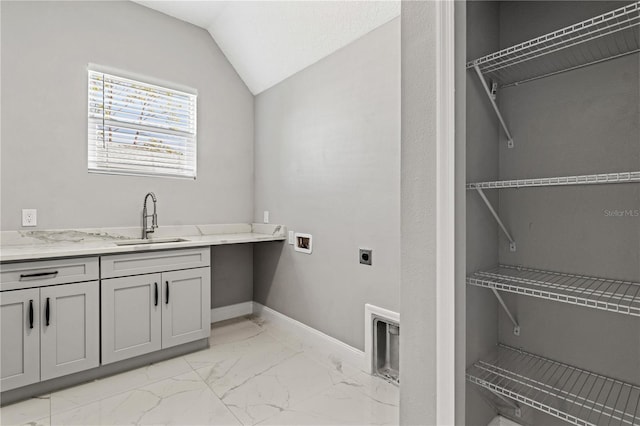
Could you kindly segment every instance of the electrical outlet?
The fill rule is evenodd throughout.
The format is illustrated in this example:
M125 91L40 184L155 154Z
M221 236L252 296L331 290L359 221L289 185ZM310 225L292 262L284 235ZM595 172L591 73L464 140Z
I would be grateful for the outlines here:
M269 211L264 211L263 214L263 222L266 224L270 223L269 222Z
M372 250L370 249L359 249L359 263L361 264L368 265L372 265Z
M294 231L288 231L288 244L293 245L294 243Z
M22 226L25 227L33 227L37 226L37 209L22 209Z

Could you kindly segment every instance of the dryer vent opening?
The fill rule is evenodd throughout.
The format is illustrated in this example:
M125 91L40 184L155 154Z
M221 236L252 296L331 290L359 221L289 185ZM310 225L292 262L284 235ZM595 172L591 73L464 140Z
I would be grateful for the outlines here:
M399 384L399 349L400 329L399 324L377 316L373 314L373 350L372 369L373 374L381 377L395 384Z

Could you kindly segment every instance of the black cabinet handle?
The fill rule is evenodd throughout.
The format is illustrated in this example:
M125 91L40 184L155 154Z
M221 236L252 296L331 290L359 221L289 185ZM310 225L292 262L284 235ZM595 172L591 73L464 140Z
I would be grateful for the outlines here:
M169 285L169 281L166 281L166 299L165 303L168 304L169 302L169 292L170 294Z
M45 322L46 326L49 326L50 322L50 298L48 297L46 298L45 315Z
M158 304L158 284L156 281L154 284L154 298L155 300L154 305L157 306Z
M33 300L30 300L29 303L29 317L30 329L33 329L34 314L33 307Z
M53 278L57 276L58 272L59 271L52 271L50 272L31 273L29 274L21 274L19 280L22 281L36 280L40 279L49 278Z

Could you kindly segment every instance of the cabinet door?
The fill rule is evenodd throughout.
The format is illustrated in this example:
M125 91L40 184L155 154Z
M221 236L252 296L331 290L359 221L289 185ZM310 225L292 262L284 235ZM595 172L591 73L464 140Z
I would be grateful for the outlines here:
M97 281L63 285L40 288L41 348L41 380L46 380L99 366L99 285Z
M0 391L5 391L40 381L40 352L39 347L40 343L39 314L39 289L31 289L0 292Z
M101 280L102 320L102 365L144 354L161 349L161 274L151 274Z
M165 348L208 337L210 333L210 267L184 270L162 273L163 284L162 323L162 347Z

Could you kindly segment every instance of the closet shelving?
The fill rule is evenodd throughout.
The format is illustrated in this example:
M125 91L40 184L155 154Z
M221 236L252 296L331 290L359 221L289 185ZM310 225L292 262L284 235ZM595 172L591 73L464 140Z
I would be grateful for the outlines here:
M467 68L477 68L481 74L490 78L502 87L515 85L583 67L640 51L638 39L638 26L640 22L640 3L636 2L592 18L474 60L467 63Z
M520 412L518 402L527 405L576 425L597 425L608 424L640 426L640 387L500 344L488 358L478 361L467 370L467 380L488 390ZM640 52L640 0L625 6L556 31L468 62L466 67L475 71L507 137L509 149L514 147L514 140L495 100L499 88L514 86L635 53ZM640 317L640 283L600 278L505 265L501 265L490 270L474 272L467 277L467 284L491 289L514 325L514 334L520 334L520 327L500 295L499 290L507 292L626 315ZM534 178L467 183L466 189L477 191L509 240L511 252L516 250L516 243L483 191L489 189L606 184L640 183L640 171L571 176Z
M634 2L628 5L578 23L468 62L467 69L474 69L479 78L504 131L508 139L508 145L511 149L514 145L513 139L495 101L495 97L498 87L508 87L569 71L635 53L640 51L640 2ZM486 78L492 83L490 88Z
M487 271L479 271L467 277L467 284L482 287L580 306L640 317L640 282L632 282L577 275L506 265L501 266Z
M481 182L471 183L467 184L467 189L491 189L516 188L554 186L581 185L602 184L629 183L640 182L640 171L627 172L573 176L555 177L532 178L512 180Z
M537 187L581 185L608 184L636 183L640 182L640 171L635 171L631 172L627 172L573 176L532 178L512 180L492 181L468 183L465 187L470 190L476 190L504 233L510 243L510 251L516 251L516 243L499 216L484 193L483 189L499 189Z
M483 360L477 362L467 370L467 380L495 393L530 406L575 425L586 426L613 425L637 425L640 420L640 387L526 352L504 345L499 345L495 352Z

